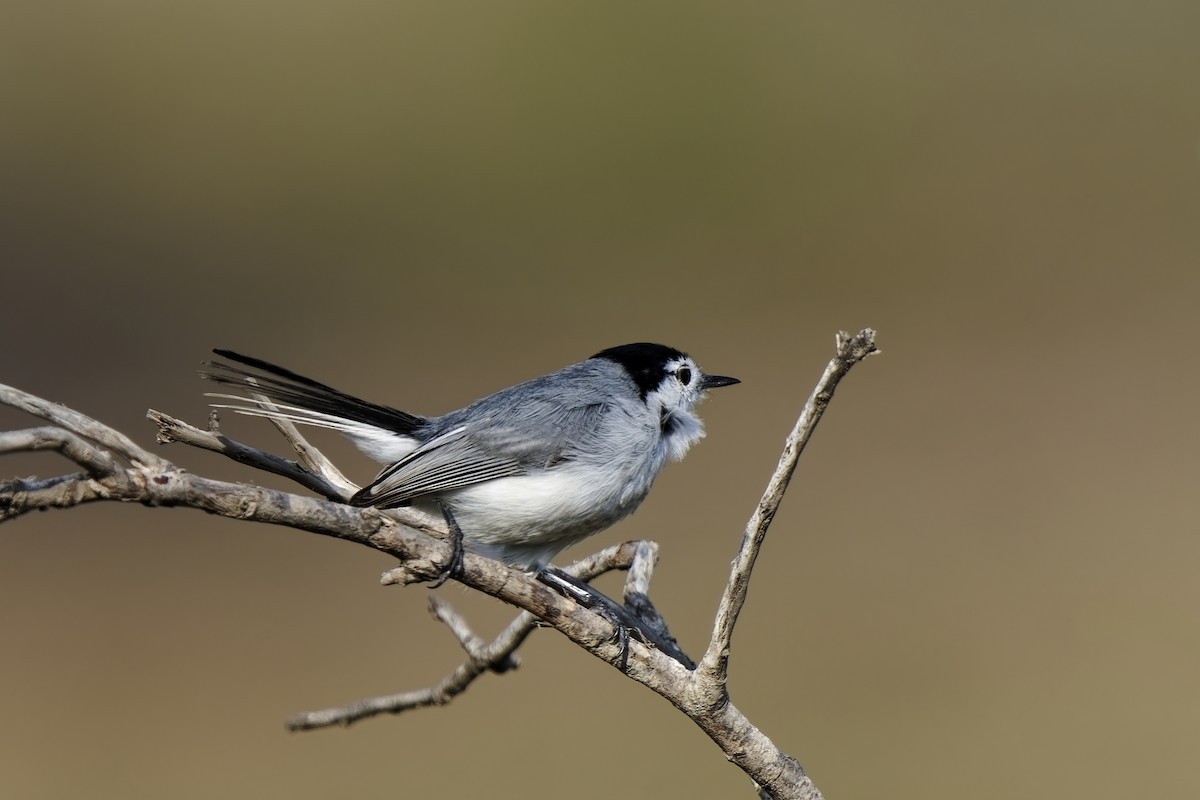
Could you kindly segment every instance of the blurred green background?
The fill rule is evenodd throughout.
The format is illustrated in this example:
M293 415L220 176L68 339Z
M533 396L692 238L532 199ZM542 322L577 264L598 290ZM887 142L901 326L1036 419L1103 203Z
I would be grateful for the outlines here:
M700 652L739 533L840 328L878 327L883 354L851 373L807 452L769 538L734 645L732 698L778 745L799 758L829 797L1197 796L1200 718L1196 498L1200 229L1200 6L1193 2L825 3L40 2L8 1L0 11L1 381L64 402L152 444L147 405L200 422L208 413L195 369L213 345L260 355L378 401L433 414L624 341L662 340L745 382L703 406L710 438L664 475L639 513L566 557L626 538L652 537L663 546L653 594L687 649ZM449 707L296 736L282 730L290 713L427 685L459 662L458 646L426 614L423 588L379 588L388 558L338 541L178 511L102 505L22 518L0 531L0 796L18 798L752 797L746 778L667 703L546 631L532 637L516 674L485 677ZM178 444L161 453L198 474L285 484ZM440 590L488 636L510 617L501 606L450 585ZM3 476L64 471L58 458L6 457ZM266 424L229 419L227 433L280 450ZM356 479L375 469L334 438L319 438ZM5 410L4 428L30 424Z

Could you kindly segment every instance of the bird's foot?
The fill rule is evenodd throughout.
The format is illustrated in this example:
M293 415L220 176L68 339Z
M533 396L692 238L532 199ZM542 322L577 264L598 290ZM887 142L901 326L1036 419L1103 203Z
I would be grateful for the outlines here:
M628 663L629 643L631 635L643 644L654 645L652 637L648 635L641 622L624 607L579 579L551 566L547 566L537 573L538 580L556 590L564 596L595 612L604 618L613 628L613 640L620 649L619 666L623 671Z
M449 531L453 552L450 560L442 569L430 588L438 588L451 578L457 578L462 575L464 559L463 533L450 509L445 505L440 505L441 510Z

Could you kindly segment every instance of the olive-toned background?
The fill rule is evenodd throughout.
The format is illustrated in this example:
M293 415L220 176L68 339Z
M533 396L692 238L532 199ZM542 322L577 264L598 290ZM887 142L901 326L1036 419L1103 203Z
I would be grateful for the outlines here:
M688 649L700 650L738 533L840 328L878 327L883 352L850 375L806 454L765 550L735 644L732 697L832 798L1185 797L1200 794L1196 503L1200 232L1200 6L1192 2L678 4L526 2L27 2L0 9L1 380L86 411L151 444L147 405L202 422L207 410L195 369L213 345L255 353L378 401L433 414L624 341L663 340L744 381L703 406L710 438L664 474L642 510L593 544L650 536L663 545L654 594ZM485 677L449 707L298 736L282 730L290 713L426 685L458 662L457 645L426 614L423 588L379 588L388 560L352 544L178 511L101 505L23 518L0 529L0 796L18 798L751 797L746 778L668 704L546 631L532 637L518 673ZM177 444L162 453L201 474L255 481L264 476ZM496 603L441 588L488 635L509 617ZM54 474L61 460L6 456L0 475ZM227 418L225 431L263 446L281 447L262 422ZM374 468L334 438L318 439L361 480ZM4 428L29 423L3 411Z

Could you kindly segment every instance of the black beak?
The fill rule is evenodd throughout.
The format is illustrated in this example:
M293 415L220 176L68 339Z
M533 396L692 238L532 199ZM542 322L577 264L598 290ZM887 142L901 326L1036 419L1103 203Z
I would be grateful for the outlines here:
M705 390L737 384L741 382L738 378L714 375L704 375L700 383L700 389Z

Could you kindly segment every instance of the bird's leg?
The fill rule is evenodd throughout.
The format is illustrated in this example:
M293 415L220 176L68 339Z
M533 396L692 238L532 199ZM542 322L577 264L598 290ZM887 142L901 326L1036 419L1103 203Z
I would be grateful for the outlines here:
M462 574L464 559L463 534L453 514L448 506L443 503L438 503L439 507L447 525L453 550L451 558L430 588L437 588L444 584L448 579L456 578Z
M644 624L624 607L579 579L551 566L547 566L537 573L538 580L585 607L596 612L606 619L614 628L613 637L620 649L619 668L624 670L628 660L628 651L629 639L631 632L641 643L657 647L656 637L646 628Z
M620 667L624 668L628 655L627 648L630 634L642 643L655 648L674 659L690 670L695 670L696 664L679 646L666 630L659 630L632 610L608 597L580 579L551 566L547 566L536 575L539 580L565 596L598 613L614 626L614 638L622 648Z

